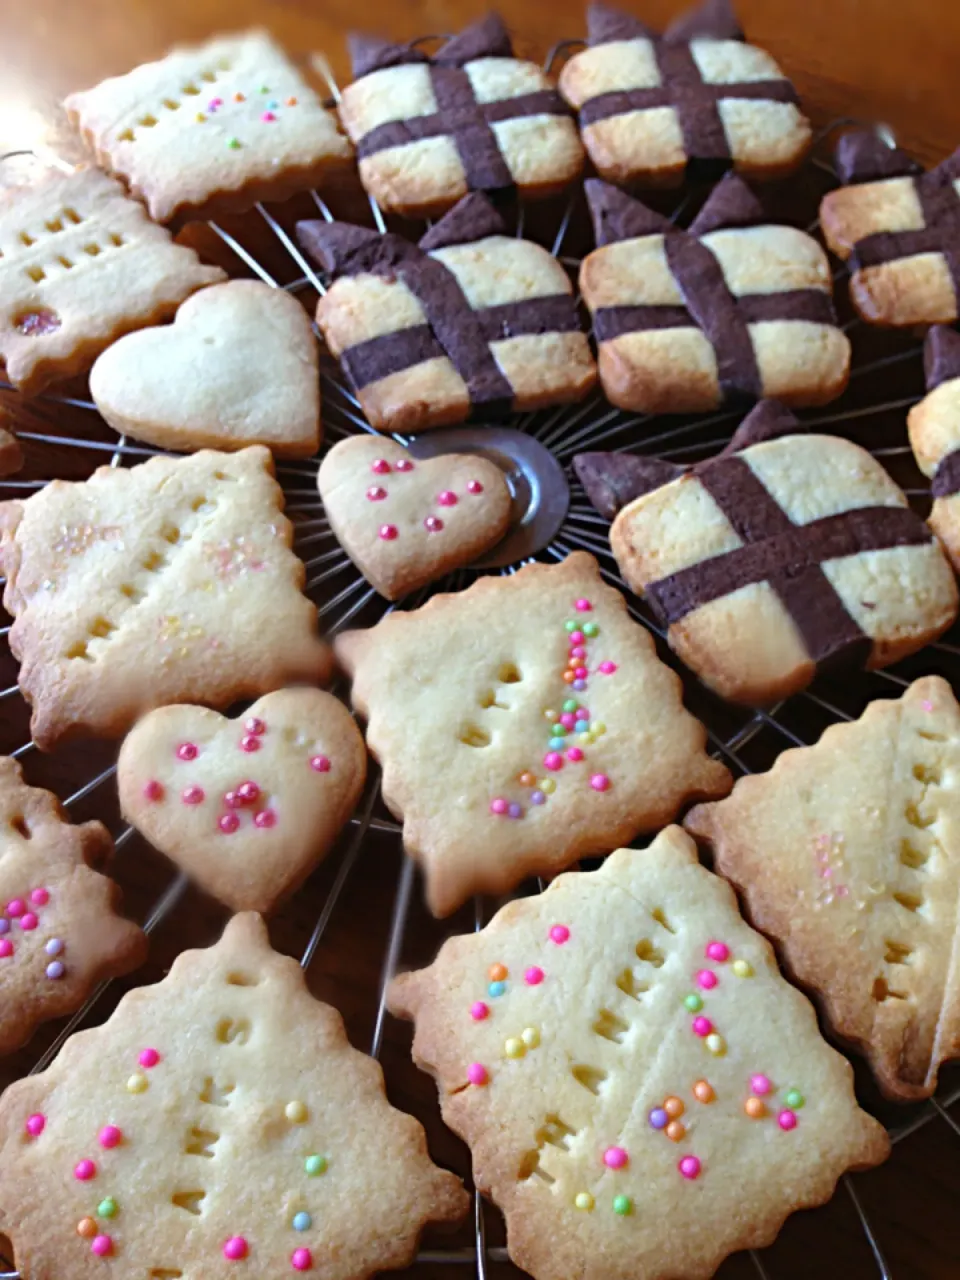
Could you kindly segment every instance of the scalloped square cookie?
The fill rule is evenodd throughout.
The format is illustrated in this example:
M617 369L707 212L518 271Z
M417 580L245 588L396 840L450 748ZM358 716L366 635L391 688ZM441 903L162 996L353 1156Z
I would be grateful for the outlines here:
M603 583L595 559L582 551L555 565L531 564L508 576L483 578L463 593L438 595L419 610L393 613L373 628L339 635L335 651L353 679L353 705L368 720L367 746L383 767L383 799L403 823L404 848L425 869L427 901L435 915L448 915L474 892L503 893L529 875L554 873L587 854L605 853L638 834L661 826L695 795L725 795L732 782L725 766L705 754L706 730L683 708L679 678L657 658L649 632L631 617L621 593Z
M15 618L8 640L20 663L19 687L32 707L32 732L37 746L47 751L68 736L121 736L140 714L164 703L196 701L219 708L295 681L318 682L330 671L330 652L317 636L317 609L301 592L306 570L291 548L293 534L268 449L259 446L228 454L205 450L186 458L157 457L130 469L101 467L86 482L53 481L28 500L0 504L0 550L7 579L3 605Z
M93 149L99 163L125 181L133 194L143 199L155 221L207 217L216 212L240 212L261 200L277 200L319 184L332 168L348 166L353 153L349 142L339 131L337 120L266 32L255 30L174 49L163 58L69 96L64 102L69 116Z
M856 1106L851 1066L820 1037L813 1007L779 975L769 944L742 921L730 886L698 865L693 840L671 826L646 851L619 849L596 872L562 875L541 895L510 902L482 932L448 939L431 967L395 978L388 995L392 1011L415 1020L414 1060L437 1080L444 1120L471 1147L475 1182L505 1212L509 1257L538 1280L662 1280L697 1280L711 1275L731 1251L769 1244L790 1212L826 1202L844 1170L878 1165L889 1153L889 1140L881 1125Z
M910 444L919 468L931 481L932 506L928 522L942 543L956 571L960 573L960 333L942 326L933 326L925 338L924 355L927 396L909 410L907 422Z
M234 917L216 946L180 955L163 982L127 994L105 1025L72 1036L47 1071L11 1085L0 1102L0 1220L11 1239L20 1274L39 1280L68 1275L78 1280L108 1275L114 1280L215 1280L320 1273L329 1280L355 1280L412 1262L423 1225L460 1219L469 1201L458 1179L431 1163L420 1123L388 1105L379 1064L349 1046L339 1013L311 997L299 964L271 950L264 923L254 914ZM377 1211L357 1214L360 1203Z

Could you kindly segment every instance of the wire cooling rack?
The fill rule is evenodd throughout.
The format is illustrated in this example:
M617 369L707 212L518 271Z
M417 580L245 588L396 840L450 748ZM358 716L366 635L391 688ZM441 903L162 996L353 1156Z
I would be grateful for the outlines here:
M534 559L558 562L577 549L595 555L605 579L625 591L632 615L653 633L661 657L676 667L662 630L621 581L606 538L606 521L592 509L568 467L577 451L622 448L688 462L714 453L726 443L741 415L733 409L699 417L644 417L620 412L596 395L579 405L517 416L508 424L547 449L569 477L569 505L560 530L533 556L497 567L505 575ZM892 669L833 680L821 678L808 690L767 710L747 710L724 703L682 670L688 707L707 725L711 747L738 775L768 768L782 749L814 742L829 723L855 719L873 697L899 695L916 676L936 670L960 690L960 635L952 634ZM805 415L809 422L859 441L881 459L924 515L928 491L905 442L904 411L923 394L918 340L869 330L849 311L842 266L835 273L838 306L854 346L854 367L848 392L828 409ZM317 459L277 464L298 551L307 568L306 591L317 604L322 628L332 635L349 625L370 625L392 610L418 607L432 592L462 589L485 570L463 569L393 605L385 604L359 574L338 545L322 509L316 486ZM127 467L163 451L114 437L81 387L75 394L50 393L26 403L14 393L2 398L15 417L28 462L21 477L0 482L0 498L26 498L52 478L83 479L98 464ZM232 275L250 275L299 297L310 310L325 284L298 248L291 229L298 216L334 217L326 200L316 190L277 210L260 205L244 219L207 224L233 262ZM358 861L366 844L380 839L399 852L400 828L383 807L376 769L338 848L315 878L324 881L319 895L306 886L299 899L317 904L313 917L302 928L301 964L306 971L322 962L337 908L356 883ZM115 819L115 747L84 744L65 769L88 779L64 800L72 816L98 816L113 822L118 858L113 873L126 892L138 835ZM399 872L379 972L370 971L375 1003L370 1051L378 1059L385 1046L385 989L398 967L424 940L407 922L418 910L413 863L394 856ZM420 1275L459 1276L467 1266L479 1276L520 1274L508 1266L500 1221L475 1192L470 1237L456 1247L423 1249L416 1259ZM856 1063L859 1096L887 1124L896 1145L932 1125L941 1125L960 1138L960 1124L950 1110L960 1099L960 1072L946 1069L936 1098L908 1108L883 1103L861 1063ZM545 242L572 273L586 250L582 196L579 192L561 204L514 210L516 232ZM859 1237L842 1275L895 1277L882 1242L885 1228L866 1208L853 1180L844 1177L847 1216L831 1228ZM791 1225L790 1264L779 1246L724 1263L721 1276L758 1275L764 1280L811 1274L795 1253L804 1254L822 1214L838 1215L837 1196L829 1208L803 1215L802 1235ZM27 718L6 641L10 624L0 617L0 672L10 673L10 686L0 689L0 750L27 762L28 775L58 758L39 755L33 742L12 739ZM806 229L816 234L818 197L835 182L830 166L815 158L798 177L765 192L772 216L797 224L797 212L811 214ZM321 353L324 448L348 435L371 430L337 365ZM71 1018L36 1037L47 1045L23 1070L43 1071L76 1028L103 1020L121 983L103 983ZM141 915L147 934L176 925L178 907L192 890L179 873ZM705 195L705 189L688 189L665 210L676 222L688 223ZM437 1126L431 1088L409 1109L420 1110L437 1148ZM472 925L479 930L494 904L475 902ZM432 939L470 927L462 913ZM369 213L381 233L387 226L372 202ZM938 1227L923 1223L925 1238L937 1238ZM897 1280L921 1273L897 1268ZM0 1280L17 1280L17 1271L7 1270Z

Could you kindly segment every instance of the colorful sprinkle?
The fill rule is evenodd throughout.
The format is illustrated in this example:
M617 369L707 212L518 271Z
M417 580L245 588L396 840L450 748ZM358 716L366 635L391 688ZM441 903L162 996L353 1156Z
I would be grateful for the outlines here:
M65 973L65 966L61 961L57 960L47 965L45 970L45 974L48 979L57 980L63 977Z
M613 1146L606 1149L603 1155L603 1162L607 1168L614 1170L619 1170L626 1166L629 1158L626 1150L621 1147Z
M579 624L575 621L571 620L565 621L565 630L569 633L571 633L578 629Z
M798 1125L798 1119L795 1113L789 1109L784 1109L779 1112L777 1118L778 1123L781 1130L788 1131L793 1130Z
M738 959L732 964L732 970L735 976L742 978L753 976L753 970L750 964L746 960Z
M192 743L186 742L179 745L176 751L177 757L183 761L191 761L197 757L198 753L198 749L196 745Z
M561 769L563 765L563 757L555 750L547 753L543 760L544 767L552 771L557 771Z
M424 526L428 532L438 532L443 530L444 524L440 518L433 515L429 515L424 520Z
M20 927L27 932L33 932L37 927L38 923L38 919L35 913L31 912L24 912L20 919Z
M564 738L560 737L554 737L549 740L548 745L553 752L559 752L566 746Z
M523 1057L526 1051L526 1047L520 1038L513 1037L507 1039L504 1045L504 1052L507 1057L513 1059L517 1059Z
M6 911L9 916L15 919L21 916L26 909L26 905L22 899L13 899L7 905Z
M632 1201L627 1195L618 1195L614 1198L612 1206L615 1213L620 1216L626 1216L630 1214L632 1210Z
M610 781L607 775L598 773L591 776L590 780L590 784L593 789L598 792L604 792L608 790L610 786Z
M483 492L483 487L482 483L476 480L470 480L467 484L467 489L470 494L478 494Z
M116 1125L107 1125L98 1133L98 1140L101 1146L106 1149L111 1149L119 1145L123 1137L122 1131Z
M591 1211L595 1205L594 1197L590 1193L582 1192L576 1195L574 1202L576 1208L583 1211Z
M383 524L379 530L379 536L381 540L388 541L395 540L398 536L398 530L396 526L391 524Z
M126 1085L127 1091L134 1094L143 1093L148 1087L148 1081L145 1075L141 1073L135 1073L128 1078Z
M591 638L595 637L599 632L599 625L591 620L583 625L582 629L584 636Z
M77 1234L83 1238L91 1239L97 1235L98 1229L97 1225L94 1219L90 1217L85 1217L78 1222L76 1229Z
M549 933L549 937L551 941L558 945L563 945L569 940L570 934L570 929L565 925L559 924L551 927Z
M366 492L366 496L369 501L381 501L387 498L387 490L381 486L374 485L368 488Z
M258 751L261 746L260 740L258 735L250 734L245 734L242 738L239 745L242 750L249 753Z
M239 149L241 145L239 139L233 137L228 140L227 144L228 148L233 149Z
M161 1061L159 1052L155 1048L149 1047L142 1050L137 1060L141 1066L148 1069L155 1067Z
M152 779L146 782L143 787L143 795L146 800L155 802L161 800L164 795L164 789L162 784L158 780Z
M578 747L571 747L566 752L566 758L573 763L580 763L584 758L584 752Z
M488 1073L485 1067L479 1063L471 1063L467 1069L467 1076L469 1083L475 1086L483 1086L487 1084L489 1079Z
M484 1001L477 1001L471 1006L470 1013L471 1018L475 1021L483 1021L489 1016L489 1007Z
M449 490L445 490L440 493L437 498L438 504L442 506L453 506L457 504L458 498L455 492Z
M400 472L411 472L414 468L414 463L408 458L400 458L395 465L395 469Z
M546 795L543 790L536 789L531 793L530 798L531 803L535 805L543 805L546 801Z
M546 778L540 781L540 789L547 795L552 795L556 790L557 785L554 779Z
M707 945L705 953L708 959L722 963L727 961L729 957L729 949L726 944L718 941L712 941Z
M294 96L289 96L286 101L286 105L291 106L297 105L298 99Z
M290 1102L286 1105L284 1113L286 1118L289 1122L298 1124L305 1122L308 1116L308 1110L305 1104L299 1100L295 1100Z
M726 1050L726 1044L724 1038L716 1033L706 1036L705 1045L709 1052L715 1056L722 1056Z
M45 1116L39 1113L36 1113L27 1118L25 1128L27 1133L32 1137L38 1137L43 1132L46 1123Z
M244 726L245 732L257 736L262 736L266 731L266 725L264 721L257 717L251 717L246 720Z
M14 954L13 944L6 938L0 938L0 959L4 958L8 958Z
M262 113L261 118L262 122L271 122L275 121L277 117L273 112L268 110Z
M699 1176L702 1167L700 1160L695 1156L689 1155L683 1157L678 1164L678 1168L681 1174L686 1178L690 1180L694 1180Z
M805 1100L802 1094L797 1089L789 1089L786 1094L784 1100L786 1104L787 1108L796 1110L803 1107Z
M255 782L249 780L242 783L237 789L238 796L243 803L252 803L256 801L260 794L260 788Z
M703 1000L697 993L690 993L684 999L684 1004L687 1010L695 1013L700 1011L703 1007Z
M184 804L193 805L202 803L205 797L203 789L196 785L191 785L184 789L180 796Z
M513 819L518 819L523 816L523 811L521 805L513 801L508 807L507 816Z
M492 814L497 815L501 815L506 814L510 803L503 797L497 797L490 801L489 809Z
M91 1241L91 1252L97 1256L104 1257L109 1255L112 1251L113 1245L111 1237L104 1234L99 1234Z
M674 1096L670 1096L664 1101L663 1108L671 1119L677 1118L684 1114L685 1108L683 1101L678 1097Z
M570 633L570 643L573 645L579 645L583 643L584 639L584 634L581 630L577 629Z
M328 1165L326 1157L318 1154L312 1154L305 1159L304 1167L308 1176L319 1176L326 1172Z
M750 1077L750 1086L753 1093L759 1096L763 1096L767 1095L773 1091L773 1085L769 1078L763 1074L755 1074Z
M389 462L385 459L379 458L372 463L371 468L372 471L377 474L387 474L391 470Z
M248 1253L248 1245L246 1241L243 1237L237 1236L229 1239L223 1246L223 1255L226 1259L231 1261L244 1259Z
M92 1179L96 1173L96 1165L92 1160L84 1159L77 1164L74 1169L74 1177L80 1181L86 1181Z
M489 967L487 976L492 981L502 981L508 977L508 970L506 966L499 962L495 962Z
M245 99L245 95L241 92L237 92L234 96L234 101L239 102L243 102Z
M684 1125L678 1120L672 1120L666 1127L665 1133L668 1138L675 1143L681 1141L686 1135L686 1130Z
M710 970L702 970L697 973L696 978L698 984L702 989L709 990L715 988L718 984L719 980L716 974Z
M580 598L575 602L575 607L578 612L588 612L592 610L592 604L587 598Z
M700 1103L708 1104L714 1101L716 1096L715 1091L708 1081L701 1079L696 1082L693 1088L694 1095Z
M540 1033L538 1029L534 1027L526 1027L521 1034L521 1038L524 1044L528 1048L535 1048L539 1046L540 1042Z
M648 1121L651 1127L657 1130L664 1129L670 1121L666 1111L661 1106L651 1109L648 1115Z
M111 1218L115 1216L118 1210L117 1203L113 1197L107 1197L97 1206L97 1216L104 1218Z
M240 822L239 817L234 813L228 813L221 816L218 821L218 826L221 831L227 834L233 833L239 828Z
M766 1114L766 1107L761 1098L755 1096L751 1096L744 1102L744 1111L750 1117L756 1119L763 1118Z
M277 817L276 812L271 809L265 809L255 813L253 821L256 827L263 829L271 828L276 825Z
M692 1029L695 1034L702 1037L707 1037L713 1032L713 1024L708 1018L701 1016L694 1019L692 1023Z
M11 927L10 921L4 917L0 917L0 935L4 935L8 933Z
M534 986L538 985L544 981L544 971L538 966L532 966L525 971L524 980L527 985Z
M294 1230L302 1232L308 1230L312 1225L312 1218L309 1213L302 1211L294 1215L291 1224Z
M301 1271L306 1271L312 1268L312 1256L310 1250L306 1248L297 1248L291 1255L291 1264L294 1270Z
M331 767L331 761L325 755L319 754L310 758L310 766L315 772L325 773L330 771Z
M599 664L598 670L601 674L608 675L615 673L617 670L617 664L609 660L605 660Z

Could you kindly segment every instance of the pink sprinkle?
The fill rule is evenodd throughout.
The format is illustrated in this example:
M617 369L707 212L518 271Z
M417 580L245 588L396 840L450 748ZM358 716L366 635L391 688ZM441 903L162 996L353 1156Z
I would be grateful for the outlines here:
M84 1181L92 1179L96 1173L96 1167L94 1161L87 1159L83 1159L75 1167L74 1172L74 1176L77 1180Z
M312 1256L310 1250L306 1248L299 1248L294 1250L291 1256L291 1264L293 1268L298 1271L305 1271L311 1269L312 1265Z
M240 823L240 819L236 813L231 812L222 815L218 820L218 826L221 831L226 834L234 833L239 827Z
M585 638L584 633L578 629L569 634L569 641L571 645L583 645Z
M184 789L181 795L183 803L191 805L202 803L205 797L205 794L202 788L196 785L191 785Z
M476 480L470 480L467 485L468 492L472 494L478 494L483 492L483 487L482 483Z
M477 1001L471 1007L470 1012L471 1016L474 1021L483 1021L488 1017L489 1011L489 1007L484 1001Z
M38 924L38 918L33 912L25 912L20 919L20 925L23 930L29 932L35 930Z
M414 464L409 458L402 458L395 463L396 470L402 472L408 472L414 470Z
M141 1051L138 1061L141 1066L147 1069L154 1068L160 1061L160 1054L155 1048L149 1047Z
M458 500L456 493L449 490L445 490L440 493L437 498L438 504L442 506L452 506L457 504Z
M382 458L381 458L374 461L371 467L372 471L377 474L385 474L389 473L391 469L388 461Z
M231 790L225 793L223 798L225 803L229 808L234 809L242 806L242 801L237 791Z
M276 115L271 111L264 111L261 116L261 120L264 122L272 122L276 120Z
M576 645L570 651L570 657L573 659L584 659L586 656L586 648L582 645Z
M721 963L726 962L729 958L730 953L727 945L721 942L715 941L711 941L706 948L706 954L707 958Z
M566 758L571 762L576 763L581 762L584 758L583 750L577 747L571 747L566 752Z
M111 1237L107 1235L98 1235L93 1240L91 1244L91 1251L98 1256L108 1256L112 1251L113 1246Z
M569 939L570 935L570 931L568 927L564 925L555 925L550 928L549 935L551 941L558 945L564 945Z
M23 914L26 909L26 905L22 899L13 899L7 905L6 911L9 916L13 918L17 918Z
M398 531L396 526L391 524L383 524L379 530L379 536L382 540L389 541L395 540L398 536Z
M330 771L331 765L329 758L322 754L311 757L310 765L313 770L320 773L325 773Z
M933 703L929 700L924 700L921 702L921 706L924 711L931 712L933 709Z
M758 1096L765 1096L772 1092L773 1086L769 1078L762 1074L753 1074L750 1080L751 1091Z
M689 1155L683 1157L678 1164L678 1168L682 1176L690 1180L694 1180L699 1176L702 1167L700 1160L695 1156Z
M541 984L544 979L544 971L538 966L532 966L525 971L524 978L527 985L535 986Z
M13 955L14 951L13 945L8 938L0 938L0 959L4 958L8 958Z
M618 665L611 661L607 660L600 663L598 669L600 673L607 675L615 673Z
M266 728L265 722L261 719L256 717L251 717L245 722L244 727L246 733L258 736L264 735Z
M575 607L578 612L588 612L592 610L591 602L585 598L581 598L576 601Z
M198 753L198 749L196 745L192 743L186 742L177 747L176 754L179 759L185 761L190 761L196 758Z
M607 775L601 774L596 774L591 776L590 780L590 784L593 789L599 792L603 792L609 789L610 781Z
M44 1130L46 1121L44 1115L36 1112L27 1119L25 1127L28 1134L32 1137L38 1137Z
M697 973L697 981L699 986L704 989L709 990L715 988L719 981L717 976L712 970L702 970Z
M577 679L585 679L588 674L587 668L580 666L574 669L574 674Z
M261 744L258 736L251 734L245 734L239 744L241 749L246 752L254 752L260 749Z
M246 1258L248 1251L248 1246L246 1241L243 1237L237 1236L229 1239L223 1246L223 1256L228 1260L240 1260Z
M567 712L562 714L560 718L560 722L565 728L569 730L573 729L576 722L576 717L574 713Z
M699 1016L692 1021L692 1029L695 1034L701 1037L705 1037L712 1033L713 1029L713 1024L707 1017Z
M111 1149L119 1145L123 1137L121 1129L114 1125L107 1125L99 1131L98 1140L101 1146L106 1149Z
M797 1126L798 1120L795 1112L789 1109L784 1109L778 1113L777 1119L780 1128L785 1131L793 1130Z
M481 1063L471 1063L467 1069L467 1077L470 1084L477 1086L482 1086L488 1083L489 1077L486 1069Z
M144 784L143 791L143 795L146 800L155 802L161 800L164 794L164 790L163 785L158 781L153 779L148 781Z
M603 1156L603 1161L606 1167L614 1170L618 1170L625 1167L628 1162L628 1154L626 1150L621 1147L613 1146L606 1149Z
M836 897L847 897L849 894L849 888L845 885L841 885L836 888Z
M509 806L507 799L500 797L496 797L490 803L490 812L497 815L501 815L507 812Z
M260 794L260 788L254 781L248 780L241 784L236 793L240 801L244 804L252 803L256 801Z
M46 888L40 887L33 890L30 895L30 902L37 906L44 906L48 904L50 895Z
M428 532L441 532L444 527L443 521L438 517L431 515L425 518L423 523Z
M386 489L381 486L371 486L366 492L366 496L369 501L382 501L388 496Z
M543 765L549 770L554 771L561 770L563 763L562 756L557 752L548 752L543 759Z
M254 822L257 827L262 829L271 828L276 825L277 817L275 812L271 809L267 809L257 812L254 816Z

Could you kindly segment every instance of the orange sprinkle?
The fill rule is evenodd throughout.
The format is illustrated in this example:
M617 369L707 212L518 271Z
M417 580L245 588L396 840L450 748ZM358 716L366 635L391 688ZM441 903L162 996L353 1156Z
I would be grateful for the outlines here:
M237 92L234 96L234 100L237 102L242 102L245 100L245 96L242 92Z
M93 1218L89 1217L85 1217L78 1222L76 1229L77 1234L83 1238L94 1238L98 1233L98 1229L97 1224Z
M488 975L491 981L502 981L506 979L508 975L507 967L501 963L495 963L488 969Z
M665 1132L667 1137L674 1142L679 1142L685 1137L686 1133L685 1127L679 1120L672 1120L666 1127Z
M667 1114L671 1119L675 1119L683 1115L685 1108L683 1101L679 1097L673 1096L668 1096L664 1102L663 1107Z
M576 677L573 670L568 669L563 672L563 680L568 683L572 683Z
M744 1104L744 1110L749 1117L757 1119L762 1118L766 1113L766 1107L763 1101L758 1097L751 1095Z
M293 106L297 105L297 98L294 96L290 96L286 101L287 106Z
M702 1103L708 1104L715 1100L715 1092L707 1080L698 1080L693 1087L693 1092L696 1098Z
M524 771L519 776L518 782L523 786L532 787L537 783L534 775L528 771Z

